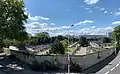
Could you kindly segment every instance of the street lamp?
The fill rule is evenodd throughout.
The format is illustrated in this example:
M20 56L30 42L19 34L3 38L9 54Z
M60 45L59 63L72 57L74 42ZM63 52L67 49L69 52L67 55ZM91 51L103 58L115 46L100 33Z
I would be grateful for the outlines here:
M69 55L67 55L68 59L67 57L68 63L68 74L70 73L70 63L69 50L69 36L70 28L74 26L75 25L71 25L69 29L68 30L68 50L67 54Z

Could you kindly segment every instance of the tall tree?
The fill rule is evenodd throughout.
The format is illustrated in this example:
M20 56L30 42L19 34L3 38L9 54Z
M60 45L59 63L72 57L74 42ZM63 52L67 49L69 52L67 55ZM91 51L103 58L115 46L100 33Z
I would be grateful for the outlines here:
M27 22L28 16L29 15L25 14L25 8L23 0L0 0L0 36L2 39L5 38L14 39L22 41L27 38L27 34L25 30L24 23Z
M3 39L14 39L18 40L22 42L23 40L29 38L26 36L28 36L27 32L25 30L24 23L26 23L28 18L28 16L29 15L25 14L25 8L23 0L0 0L0 49L2 49L3 45Z
M119 40L120 42L120 25L119 25L115 27L113 32L112 33L113 40L114 38L117 42L118 47L120 43Z

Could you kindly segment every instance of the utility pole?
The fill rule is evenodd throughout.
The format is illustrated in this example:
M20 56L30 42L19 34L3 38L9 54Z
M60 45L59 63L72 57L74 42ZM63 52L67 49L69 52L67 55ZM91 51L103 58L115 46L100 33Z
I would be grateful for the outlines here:
M67 55L68 53L67 57L68 65L68 74L70 73L70 62L69 51L69 32L70 28L69 27L68 34L68 50Z
M74 26L75 25L71 25L69 29L68 30L68 50L67 55L68 53L67 57L68 65L68 74L70 73L70 62L69 49L69 36L70 28Z

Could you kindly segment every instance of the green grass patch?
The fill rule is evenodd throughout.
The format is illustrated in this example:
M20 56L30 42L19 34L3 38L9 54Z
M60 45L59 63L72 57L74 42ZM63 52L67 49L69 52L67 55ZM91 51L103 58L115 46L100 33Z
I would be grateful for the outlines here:
M68 47L70 48L66 48L66 52L67 54L68 50L71 55L76 49L76 47Z

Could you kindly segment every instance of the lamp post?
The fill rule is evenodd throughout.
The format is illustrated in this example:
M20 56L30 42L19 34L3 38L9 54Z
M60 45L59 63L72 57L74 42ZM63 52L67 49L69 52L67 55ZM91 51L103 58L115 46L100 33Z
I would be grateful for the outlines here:
M70 63L69 50L69 36L70 28L74 26L75 25L71 25L69 29L68 30L68 51L67 49L68 53L67 51L68 56L67 54L68 66L68 74L70 73Z

